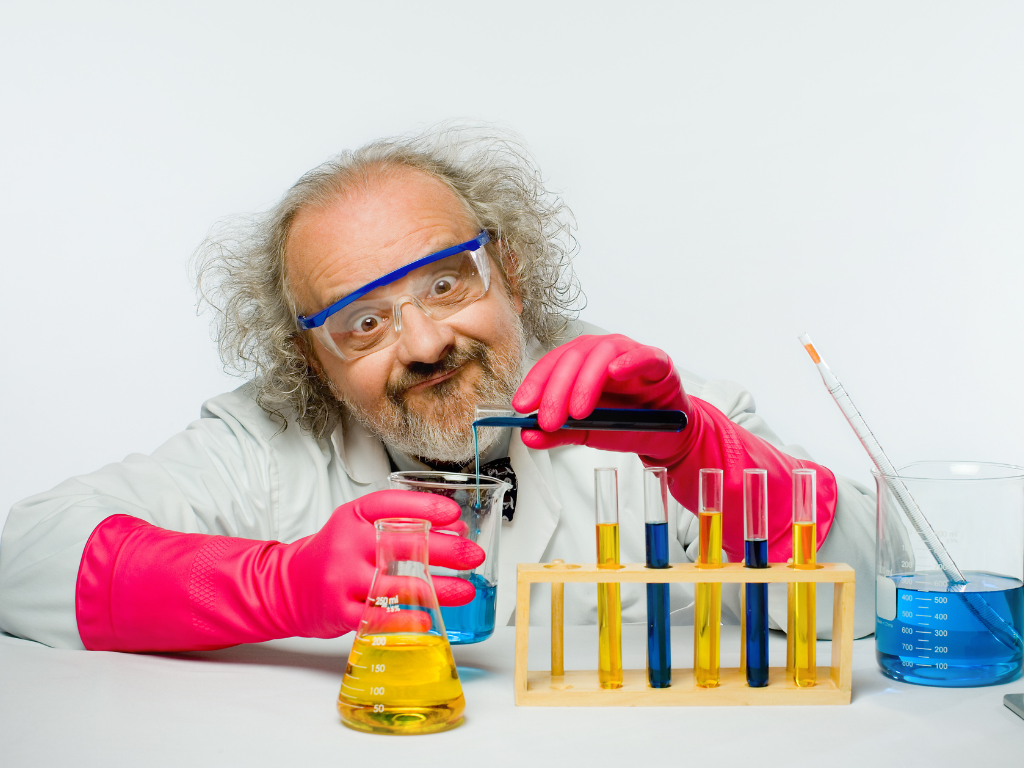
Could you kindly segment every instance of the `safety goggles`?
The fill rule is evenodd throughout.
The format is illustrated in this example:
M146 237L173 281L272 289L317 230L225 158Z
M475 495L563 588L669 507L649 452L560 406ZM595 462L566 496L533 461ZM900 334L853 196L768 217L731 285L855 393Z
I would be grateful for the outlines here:
M411 304L435 321L445 319L475 302L488 291L490 279L490 264L484 246L490 239L486 231L482 231L476 238L418 259L363 286L318 313L297 318L300 328L312 331L324 346L342 359L352 360L383 349L397 341L402 329L402 312L404 305Z

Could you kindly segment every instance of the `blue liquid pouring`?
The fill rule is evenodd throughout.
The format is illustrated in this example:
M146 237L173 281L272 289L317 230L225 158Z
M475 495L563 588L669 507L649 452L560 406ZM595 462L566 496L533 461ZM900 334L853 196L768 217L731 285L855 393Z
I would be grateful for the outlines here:
M916 684L947 687L983 686L1007 682L1020 676L1024 659L1021 648L1000 642L978 617L977 603L983 600L999 620L1020 635L1024 630L1024 586L1019 579L978 571L963 571L967 583L965 587L951 587L943 574L938 571L891 576L897 587L896 618L890 621L876 616L876 656L884 674L893 679ZM957 592L952 589L964 589L966 594Z
M495 611L497 586L489 584L480 574L472 573L468 580L474 585L476 592L474 599L468 604L457 607L441 607L441 615L450 644L471 644L485 640L493 634L495 623Z
M653 688L663 688L671 686L671 652L669 584L647 584L647 605L648 619L647 660L649 684ZM665 568L669 566L668 553L668 523L645 523L646 545L646 566L652 568Z
M768 597L767 584L755 584L747 583L745 587L745 635L746 671L747 682L750 687L763 687L767 685L769 661L768 652ZM745 563L747 568L768 568L768 548L766 540L746 540L745 545Z

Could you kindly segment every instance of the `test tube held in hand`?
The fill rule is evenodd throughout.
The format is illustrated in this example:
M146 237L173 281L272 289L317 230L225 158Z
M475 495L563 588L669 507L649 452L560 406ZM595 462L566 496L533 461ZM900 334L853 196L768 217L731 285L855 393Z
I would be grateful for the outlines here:
M622 660L620 584L616 583L602 583L597 585L598 595L599 662L599 687L606 689L622 688L623 681ZM596 468L595 473L596 524L597 541L597 567L602 568L619 568L619 536L617 468Z
M671 657L669 584L646 584L648 625L647 634L647 663L649 684L653 688L665 688L671 686ZM644 477L646 567L660 569L669 568L668 551L668 500L667 469L659 467L645 468Z
M695 682L699 687L714 688L720 684L721 583L697 583L695 601L694 648L694 668ZM722 564L722 509L724 472L720 469L700 469L699 474L699 552L696 568L720 568Z
M768 595L767 584L747 583L745 587L745 651L747 684L751 687L765 687L768 682ZM745 469L743 476L745 568L768 568L767 501L767 471L762 469Z

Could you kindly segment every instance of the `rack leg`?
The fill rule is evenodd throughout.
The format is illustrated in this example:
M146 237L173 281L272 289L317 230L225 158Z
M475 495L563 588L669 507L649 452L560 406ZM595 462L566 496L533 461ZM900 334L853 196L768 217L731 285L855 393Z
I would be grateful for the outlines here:
M564 676L564 582L552 582L551 587L551 673L553 677ZM561 565L564 561L557 559L552 561L553 565Z
M530 583L520 579L517 584L516 631L514 675L514 691L517 705L521 703L521 696L526 693L527 687L528 652L529 638L529 623Z

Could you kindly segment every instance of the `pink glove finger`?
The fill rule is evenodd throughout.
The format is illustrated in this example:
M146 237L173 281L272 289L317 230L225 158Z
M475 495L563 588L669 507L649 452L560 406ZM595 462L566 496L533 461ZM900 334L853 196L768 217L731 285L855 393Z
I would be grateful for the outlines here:
M522 443L530 449L543 450L568 445L585 445L591 432L582 430L562 430L550 433L537 430L523 430L521 434Z
M366 607L361 618L360 631L365 634L376 634L402 632L426 632L432 627L433 623L430 613L426 611L401 609L390 611L386 608L371 605Z
M661 350L653 347L643 346L626 352L609 364L608 369L608 374L611 379L620 382L636 379L651 383L660 381L670 374L673 369L673 365L668 355Z
M557 365L551 372L546 381L538 410L538 423L542 430L551 431L559 429L565 422L569 414L569 406L579 373L596 343L573 345L562 354Z
M456 570L470 570L480 565L485 560L485 553L478 545L464 538L442 533L433 533L429 533L429 564Z
M381 607L413 606L428 607L432 604L429 592L429 588L425 580L413 577L379 574L373 586L373 598L375 603L379 603Z
M521 413L529 413L534 411L538 408L545 384L551 372L570 344L566 344L550 351L534 364L518 388L512 400L513 409Z
M366 608L365 601L361 603L353 601L346 601L342 603L338 612L344 628L341 634L358 629L361 625L361 621Z
M583 418L589 415L597 405L604 391L607 378L609 364L621 356L624 348L636 343L621 336L610 336L604 338L591 349L586 359L582 364L576 376L570 401L569 414L575 418Z
M342 564L333 564L326 575L326 580L328 584L328 592L337 589L342 596L344 601L361 605L365 603L375 571L375 564L372 560L367 562L349 562Z
M456 522L441 526L432 526L431 530L434 531L441 532L441 531L454 533L456 535L463 536L467 535L469 531L469 527L467 523L461 520L456 521Z
M453 607L467 604L473 600L476 594L476 588L468 581L457 577L431 576L440 606Z
M372 523L379 519L401 517L417 518L429 521L432 526L443 526L456 522L462 513L458 503L442 495L398 490L381 490L360 498L353 502L361 516L368 522Z

